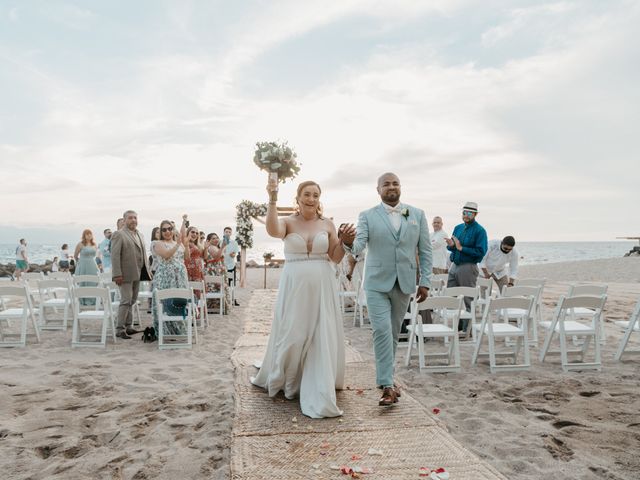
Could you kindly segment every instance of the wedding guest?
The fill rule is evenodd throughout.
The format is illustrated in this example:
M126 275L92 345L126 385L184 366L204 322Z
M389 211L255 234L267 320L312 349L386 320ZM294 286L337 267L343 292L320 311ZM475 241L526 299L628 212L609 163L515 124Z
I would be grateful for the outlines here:
M111 238L112 233L111 229L106 229L103 231L104 235L104 239L99 243L98 247L102 261L102 269L105 273L111 271L111 252L110 248Z
M175 228L171 221L163 220L159 228L161 238L153 241L151 246L152 254L157 260L157 266L153 281L153 292L152 312L154 329L159 332L158 313L155 298L155 291L170 288L179 288L188 289L188 278L185 263L189 258L188 239L186 235L177 241L175 235ZM184 324L180 322L164 322L165 328L162 335L184 335ZM185 308L176 306L172 299L163 300L163 309L169 315L182 315L178 308Z
M479 210L476 202L468 202L463 206L462 215L463 223L455 227L451 238L445 239L447 243L447 249L451 252L450 259L452 263L448 273L447 287L465 286L476 287L479 270L477 265L487 252L487 235L485 229L475 220ZM458 329L466 331L468 320L461 319ZM464 298L467 311L470 311L471 300L468 296Z
M16 280L20 280L22 273L27 272L29 268L29 262L27 252L27 241L23 238L20 239L15 251L16 265L14 273Z
M85 229L82 233L81 241L76 246L74 254L74 258L76 261L76 267L73 275L98 275L98 266L96 260L98 249L93 237L93 232L89 229ZM95 305L95 299L81 299L81 305ZM97 286L97 283L91 282L80 282L78 286Z
M125 219L121 218L118 218L116 224L116 230L120 230L124 227L125 223Z
M205 265L205 275L222 276L222 284L207 283L205 287L207 292L219 292L221 288L224 288L224 313L228 314L231 304L230 293L227 281L227 269L225 263L225 251L226 247L221 247L218 235L214 233L210 233L206 238L204 253ZM214 305L215 299L209 299L207 307L209 310L217 307Z
M444 274L448 273L448 258L447 244L445 240L449 235L443 228L443 222L441 217L437 216L433 217L432 225L434 230L431 235L431 239L433 259L433 274Z
M58 256L54 257L51 266L51 272L57 272L59 271L58 262Z
M161 232L160 227L154 227L151 234L150 253L150 266L152 274L155 274L158 264L159 260L157 255L154 249L154 242L162 240ZM175 229L174 225L171 226Z
M68 243L67 245L66 243L61 246L60 259L59 263L60 271L64 272L68 272L70 268L70 264L69 259L70 259Z
M225 250L224 258L224 262L227 270L227 274L229 285L237 286L236 285L237 259L240 249L236 240L232 238L232 227L225 227L223 233L223 246ZM234 305L239 306L238 302L234 299Z
M123 228L113 233L111 239L112 273L113 280L120 288L120 302L118 313L117 336L124 339L131 339L130 335L138 332L132 328L133 312L133 307L137 302L140 281L147 281L151 279L145 243L142 235L137 228L138 222L137 212L129 210L123 214L124 222Z
M204 245L200 241L199 231L196 227L190 226L186 231L186 235L188 239L189 256L185 256L185 263L187 270L189 281L200 281L204 280L204 274L203 270L204 266ZM183 224L183 229L185 228L185 224Z
M492 278L496 283L500 291L506 286L510 287L513 286L518 274L518 253L515 248L515 240L513 236L507 236L500 240L493 240L489 241L487 253L479 264L485 278ZM507 272L507 264L509 264L509 269Z

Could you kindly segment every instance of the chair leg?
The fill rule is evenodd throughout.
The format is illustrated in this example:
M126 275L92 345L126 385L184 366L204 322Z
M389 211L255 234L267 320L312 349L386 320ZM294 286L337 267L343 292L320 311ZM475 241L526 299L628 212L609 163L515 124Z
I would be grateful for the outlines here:
M26 346L27 327L29 318L25 306L25 314L22 318L21 333L20 342L22 346Z
M472 365L477 363L477 359L479 354L481 344L484 333L482 327L478 332L477 337L475 341L474 351L472 357L472 362L471 360ZM457 335L457 331L453 333Z
M424 338L421 333L420 333L417 338L417 342L419 359L419 370L422 371L425 367L425 361L424 342ZM420 327L421 329L421 324Z
M523 348L524 361L524 365L528 366L529 368L531 364L530 357L529 342L528 331L528 325L524 325L526 326L523 329L524 336L523 337L523 343L524 349Z
M627 345L631 335L633 332L636 322L637 318L631 318L630 321L620 342L616 353L614 357L614 361L619 362L622 355Z
M495 349L495 339L490 329L489 332L487 336L488 340L489 355L490 361L490 369L491 373L495 373L496 362Z
M407 343L407 351L405 359L405 367L408 367L410 363L410 359L412 352L414 337L416 336L415 332L409 333L409 337Z
M553 321L551 327L547 332L546 331L544 343L542 349L540 353L540 363L544 362L545 357L549 349L554 333L555 328L555 324Z
M565 332L560 330L559 335L560 347L561 357L561 361L562 367L564 371L568 371L569 361L568 363L567 344L567 340Z

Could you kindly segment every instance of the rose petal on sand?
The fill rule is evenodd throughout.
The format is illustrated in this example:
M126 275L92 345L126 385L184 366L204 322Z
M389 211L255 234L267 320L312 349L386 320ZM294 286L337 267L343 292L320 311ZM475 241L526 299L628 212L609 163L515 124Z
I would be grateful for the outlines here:
M436 407L432 409L432 412L437 415L438 414L439 414L441 410L438 408Z

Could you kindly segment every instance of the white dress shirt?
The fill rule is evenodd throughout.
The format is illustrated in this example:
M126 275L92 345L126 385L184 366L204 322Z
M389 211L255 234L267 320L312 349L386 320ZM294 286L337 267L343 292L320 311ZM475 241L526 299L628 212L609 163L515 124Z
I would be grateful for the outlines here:
M489 273L495 275L495 277L499 279L508 274L510 278L517 278L518 266L518 252L514 247L509 253L505 254L500 248L502 241L500 240L491 240L488 244L488 249L486 254L480 264L480 268L486 268ZM507 271L506 265L509 264L509 271Z
M389 217L390 222L394 229L398 232L401 226L401 212L403 208L401 203L399 203L394 207L393 207L383 202L382 201L382 205L385 209Z
M447 261L449 254L448 250L446 248L446 243L444 239L449 236L447 232L442 229L438 231L434 231L430 236L432 245L432 252L433 268L446 269L447 267Z

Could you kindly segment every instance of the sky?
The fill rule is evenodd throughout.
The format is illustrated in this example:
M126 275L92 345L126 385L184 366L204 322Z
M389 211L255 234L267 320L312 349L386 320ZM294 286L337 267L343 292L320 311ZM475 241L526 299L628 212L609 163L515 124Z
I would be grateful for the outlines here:
M0 243L12 243L24 235L36 243L76 241L85 227L100 233L128 208L138 211L141 230L147 234L164 218L177 220L187 212L193 224L210 233L235 224L235 206L243 199L266 202L266 175L251 162L256 140L288 140L302 165L301 176L280 188L281 205L292 205L297 181L312 179L321 184L324 212L338 223L357 220L357 213L378 203L376 177L389 170L398 174L402 184L402 201L423 209L428 219L440 215L449 233L460 220L461 205L470 200L479 203L479 221L494 239L509 234L523 241L579 241L612 240L617 236L639 235L640 111L640 2L623 0L537 1L455 0L226 1L152 0L122 1L0 0ZM256 223L256 242L267 238L263 227Z

